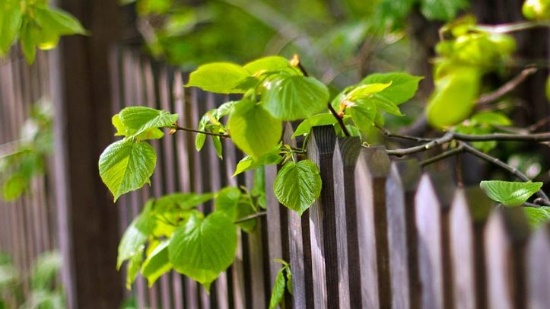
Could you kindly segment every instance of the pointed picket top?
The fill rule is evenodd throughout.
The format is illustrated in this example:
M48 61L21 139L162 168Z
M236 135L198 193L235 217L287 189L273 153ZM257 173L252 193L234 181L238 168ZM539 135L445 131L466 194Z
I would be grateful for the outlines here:
M507 208L494 211L488 219L484 234L485 262L487 272L487 306L493 308L525 308L526 302L526 292L524 266L525 259L523 255L526 243L529 233L529 227L523 212L521 208Z
M550 225L546 225L537 230L531 237L527 246L526 255L527 287L529 303L529 309L542 309L550 307L550 295L549 291L550 283L550 269L548 266L548 261L550 261Z
M429 308L443 308L443 284L442 253L441 206L439 199L435 191L431 178L428 174L423 174L420 180L415 198L416 216L415 215L418 234L418 248L419 270L420 279L422 287L421 299L422 307Z

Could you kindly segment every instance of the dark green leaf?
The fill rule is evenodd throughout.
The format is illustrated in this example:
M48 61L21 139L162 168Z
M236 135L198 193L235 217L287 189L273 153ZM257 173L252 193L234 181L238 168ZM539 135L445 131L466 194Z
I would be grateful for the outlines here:
M122 140L109 145L100 156L99 165L100 176L113 195L115 201L123 194L140 188L151 181L149 179L153 173L156 165L156 155L153 147L145 142L134 142L130 140Z
M391 85L376 95L379 96L394 104L399 105L411 99L417 92L419 82L423 79L419 76L413 76L406 73L398 72L392 72L390 73L381 73L369 75L361 81L361 84L383 83L381 84L391 83Z
M289 121L308 118L318 113L328 106L329 95L328 88L321 82L311 77L282 75L280 74L267 79L263 85L265 89L262 99L262 105L277 119Z
M228 126L232 141L245 153L256 159L273 150L279 143L282 133L282 122L274 118L261 106L249 101L244 100L235 106L235 110L229 119Z
M168 212L173 210L178 211L186 210L190 210L214 198L214 193L205 193L201 194L197 193L172 193L174 194L165 195L159 198L155 201L154 208L155 213L159 213Z
M239 188L231 186L232 187L226 187L219 191L216 196L215 203L216 211L222 212L232 219L235 219L236 215L236 210L242 195L241 191Z
M517 182L495 181L481 181L480 186L488 196L491 199L509 207L519 206L527 201L529 197L541 189L543 182Z
M220 93L244 93L246 90L239 89L239 85L246 81L251 75L247 69L235 64L218 62L220 63L212 63L203 65L190 74L190 78L186 87L197 87L209 92Z
M198 214L194 215L187 221L185 225L176 230L171 240L168 248L169 252L169 259L175 270L202 284L208 291L212 281L216 279L222 271L225 271L232 263L235 256L237 245L237 232L235 224L223 213L214 212L204 219L198 216Z
M322 185L318 167L311 160L304 160L297 163L289 162L284 165L278 173L274 181L274 191L275 195L281 204L295 211L300 215L312 205L315 200L320 194Z

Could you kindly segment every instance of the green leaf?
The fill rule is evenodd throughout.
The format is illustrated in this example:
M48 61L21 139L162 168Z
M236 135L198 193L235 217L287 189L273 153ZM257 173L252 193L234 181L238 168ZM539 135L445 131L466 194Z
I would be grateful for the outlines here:
M5 56L16 39L21 26L22 18L22 14L19 5L11 5L7 4L3 9L5 10L1 13L2 17L0 20L0 56Z
M189 81L186 87L197 87L209 92L220 93L244 93L246 89L239 89L239 86L251 77L250 72L241 66L231 63L226 63L220 62L218 63L212 63L199 66L198 69L191 73Z
M280 269L277 274L273 287L271 295L269 309L274 309L283 301L286 286L286 282L284 274L286 267L286 266Z
M171 114L165 111L142 106L134 106L132 107L127 107L120 111L119 116L120 124L115 124L115 117L113 117L113 123L119 132L125 132L125 135L135 137L138 139L145 136L144 140L150 138L149 136L156 136L156 133L148 133L152 130L164 127L171 127L178 119L178 114Z
M314 115L304 120L300 124L296 129L292 137L296 137L302 135L309 134L312 128L315 126L333 125L338 122L336 118L330 113L323 113L321 114Z
M83 34L87 33L83 27L78 20L68 13L59 9L50 7L42 6L36 6L34 10L34 15L38 24L42 27L54 32L58 35Z
M256 159L267 153L271 152L279 143L282 133L282 122L274 118L261 106L246 100L244 100L235 106L235 110L229 119L228 126L232 140L242 151Z
M381 84L391 83L391 85L376 95L381 97L394 104L398 105L408 101L416 94L419 82L423 79L423 77L410 75L406 73L398 72L393 72L389 73L381 73L369 75L361 81L361 84L383 83Z
M352 88L350 92L345 96L345 101L355 101L357 100L371 97L374 94L379 93L388 88L391 84L391 82L387 83L376 83L361 85Z
M125 126L120 118L120 114L117 114L112 117L112 122L113 126L117 129L115 136L123 136L125 137L130 136L135 136L136 131ZM157 128L152 128L147 130L136 136L136 139L141 140L155 139L159 139L164 136L164 132Z
M471 117L471 121L475 122L479 124L487 124L493 126L508 126L512 124L512 121L504 114L496 112L480 112Z
M505 206L510 207L519 206L527 201L529 197L541 189L543 182L517 182L495 181L481 181L480 186L489 198L502 204Z
M370 99L365 99L365 101L369 101L370 103L374 103L378 110L381 110L393 115L399 116L403 116L398 106L392 102L386 99L385 97L379 96L379 94L374 94L373 97L369 98Z
M161 213L171 211L175 208L175 211L190 210L197 207L214 198L214 193L174 193L172 194L166 195L159 198L155 201L154 208L155 213Z
M169 240L163 240L149 253L148 253L146 258L142 265L141 270L142 275L147 279L150 288L158 278L172 269L169 259L168 254L168 246L170 242Z
M449 21L455 18L460 11L465 9L469 7L469 1L465 0L447 0L443 1L437 0L421 0L421 12L428 20L432 20Z
M202 284L208 291L212 281L213 281L232 264L235 256L237 245L237 232L235 224L223 213L214 212L204 219L195 214L187 221L185 225L176 230L171 240L168 248L169 252L169 259L175 270Z
M550 207L524 207L522 208L525 214L529 224L532 229L536 229L550 221Z
M253 61L246 64L244 67L251 75L258 75L267 72L280 72L284 71L289 72L298 72L295 68L291 66L289 60L283 57L277 56L267 56L269 57L264 57Z
M217 194L215 201L215 205L216 211L222 212L232 219L235 219L238 205L242 195L242 193L240 189L236 187L230 186L232 187L226 187L220 190Z
M315 199L319 197L321 191L322 183L320 176L318 167L311 160L304 160L297 163L291 162L286 163L278 173L274 181L274 193L278 200L285 206L295 211L300 215L312 205Z
M329 98L329 92L327 87L319 81L311 77L282 75L282 74L267 79L263 84L265 91L262 100L263 106L277 119L290 121L307 118L316 114L326 108Z
M20 42L21 48L26 59L29 64L34 62L36 54L36 50L35 48L37 41L37 33L38 31L35 25L28 18L23 18L20 34Z
M141 248L144 247L148 237L153 231L155 227L155 220L149 216L150 210L153 204L153 200L149 200L144 207L144 211L140 214L132 221L123 234L118 247L117 264L117 269L119 269L124 261L129 259L133 256L140 253Z
M264 165L279 164L283 159L280 154L280 145L273 149L273 150L261 156L255 160L250 156L246 156L238 162L236 169L233 176L235 176L241 173Z
M27 189L29 185L29 178L24 176L20 173L11 174L3 184L2 189L3 199L6 201L13 201L17 199L24 194Z
M378 112L374 104L373 104L368 101L364 102L360 102L359 104L355 104L350 106L346 109L346 113L348 113L351 117L356 126L361 130L366 131L370 129L374 124L376 120Z
M147 183L151 183L149 179L153 173L156 165L156 155L153 147L145 142L133 142L130 140L122 140L109 145L102 153L99 160L99 170L101 178L114 196L114 202L123 194L140 188Z
M131 288L131 286L137 277L142 266L143 262L144 256L143 257L144 246L141 246L135 254L129 259L127 267L126 287L129 291Z
M61 255L57 252L46 252L41 254L35 259L32 271L32 276L31 281L33 290L46 289L50 287L55 281L60 270L62 266L62 260Z

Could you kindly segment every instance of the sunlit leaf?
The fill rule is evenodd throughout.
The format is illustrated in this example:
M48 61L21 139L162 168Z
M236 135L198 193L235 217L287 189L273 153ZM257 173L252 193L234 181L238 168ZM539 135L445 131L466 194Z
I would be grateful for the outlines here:
M282 267L278 272L274 283L271 295L269 307L271 309L275 309L282 301L283 300L286 287L286 282L285 278L284 273L286 267Z
M488 196L491 199L509 207L519 206L524 203L535 193L540 190L543 184L542 182L517 182L495 181L481 181L480 186Z
M338 122L335 116L330 113L323 113L315 115L309 117L300 123L300 124L296 129L293 135L295 137L306 134L309 134L313 126L335 125Z
M128 226L122 236L118 246L117 265L117 269L119 269L124 261L141 252L141 248L145 245L148 237L153 231L155 227L155 221L149 214L154 201L149 200L144 207L144 211L137 216Z
M177 229L172 238L168 247L169 253L169 259L175 270L202 284L206 290L209 290L211 282L215 280L221 272L225 271L232 263L235 256L237 245L237 232L235 224L223 213L215 212L205 218L201 218L198 214L193 216L187 221L185 225Z
M323 110L327 106L329 98L328 88L321 82L311 77L285 75L281 74L267 79L263 85L265 89L262 99L262 104L267 111L274 117L281 120L289 120L289 121L307 118L316 114Z
M100 157L99 164L99 170L101 178L114 196L115 201L123 194L140 188L144 185L150 182L150 178L156 166L156 154L152 146L144 142L134 142L130 140L120 140L108 146L103 152Z
M147 279L149 287L153 285L158 278L172 269L168 256L168 250L169 240L163 240L148 254L142 265L141 270L142 275Z
M282 135L282 122L274 118L261 106L249 101L244 100L235 106L235 110L229 119L228 126L232 141L244 152L254 158L258 158L271 151L278 145Z
M2 17L0 20L0 56L5 56L9 50L11 46L15 41L21 26L22 18L22 14L20 8L20 6L7 4L3 9L5 10L1 13Z
M171 127L178 119L178 114L172 114L162 110L159 110L143 106L133 106L131 107L127 107L120 111L119 116L119 123L115 124L116 118L115 120L116 114L113 118L113 123L119 132L118 133L123 133L127 136L131 136L139 138L140 136L151 137L149 138L155 137L158 133L153 132L159 128L166 127Z
M220 93L243 93L244 89L239 89L239 85L246 81L251 75L248 70L247 70L241 66L231 63L217 62L219 63L211 63L200 66L199 68L190 74L189 81L186 87L197 87L209 92Z
M255 75L267 72L280 72L284 71L291 72L296 72L296 74L299 72L295 68L291 66L289 61L285 58L278 56L267 56L269 57L264 57L253 61L246 64L244 67L250 74Z
M525 214L529 224L532 229L536 229L545 224L549 222L550 222L550 207L524 207L523 210Z
M381 97L394 104L398 105L408 101L416 94L419 82L423 79L423 77L410 75L406 73L398 72L393 72L389 73L379 73L370 75L361 81L362 84L383 83L381 84L390 83L392 84L376 95Z
M62 10L56 8L44 6L36 6L34 10L34 15L38 24L43 28L53 32L58 35L82 34L86 34L86 31L78 20L74 17L68 13Z
M322 183L317 165L309 160L304 160L296 163L292 162L287 162L278 173L274 181L274 192L279 202L290 209L295 211L300 215L312 205L316 198L320 195Z

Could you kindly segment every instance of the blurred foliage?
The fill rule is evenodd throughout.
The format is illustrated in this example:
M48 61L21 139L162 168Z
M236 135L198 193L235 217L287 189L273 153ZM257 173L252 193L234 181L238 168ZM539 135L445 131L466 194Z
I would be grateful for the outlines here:
M58 252L53 251L43 253L35 258L29 277L25 277L18 271L8 255L0 253L0 308L6 308L33 309L37 308L52 309L62 309L66 307L62 289L56 283L58 275L62 265L62 259ZM23 287L26 283L30 286L30 293L23 297Z
M32 108L29 118L24 123L21 129L20 139L4 145L0 145L0 182L2 190L2 198L7 201L11 201L17 199L30 188L33 177L44 174L47 156L52 153L53 144L52 121L53 114L51 103L47 101L41 101ZM1 148L11 149L5 151Z
M289 57L296 53L300 55L305 67L325 82L345 78L339 85L358 81L365 72L363 65L366 59L379 58L378 64L387 65L384 71L404 69L410 56L410 48L404 34L404 27L408 14L418 6L427 19L448 21L469 5L467 0L436 1L428 0L409 0L405 1L375 0L367 2L358 0L333 1L329 0L298 0L284 3L273 0L213 0L195 1L173 0L121 0L122 4L134 3L139 16L138 27L146 42L149 50L155 56L189 69L208 62L224 60L241 63L266 55L278 54Z

